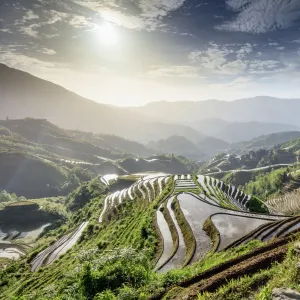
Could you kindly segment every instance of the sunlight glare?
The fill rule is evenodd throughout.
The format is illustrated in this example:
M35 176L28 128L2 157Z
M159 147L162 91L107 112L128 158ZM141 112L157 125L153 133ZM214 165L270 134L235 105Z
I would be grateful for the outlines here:
M99 31L100 35L100 39L102 43L108 46L115 45L118 41L118 37L116 29L111 24L107 23L106 23L101 26L100 25Z

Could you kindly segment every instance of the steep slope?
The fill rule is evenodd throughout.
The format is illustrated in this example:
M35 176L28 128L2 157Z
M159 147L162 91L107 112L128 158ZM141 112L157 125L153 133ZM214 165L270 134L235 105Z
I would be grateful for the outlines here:
M276 145L286 143L295 139L300 138L300 131L288 131L286 132L281 132L265 135L259 136L249 141L245 141L233 144L231 144L230 148L230 152L233 153L239 153L251 150L261 149L259 148L267 149L275 146Z
M146 141L164 138L174 134L182 134L188 136L200 135L197 131L187 126L166 123L164 117L153 125L153 119L142 116L137 112L132 112L126 109L101 104L81 97L59 86L33 76L27 73L0 64L0 106L1 104L0 118L4 119L8 116L11 118L21 118L30 117L46 119L64 128L99 133L112 134L139 141ZM164 120L165 123L160 122Z
M152 142L148 145L152 148L157 149L157 151L164 153L173 153L177 155L180 155L188 157L192 159L199 160L203 159L208 155L201 150L199 149L201 148L196 146L196 145L186 138L182 136L171 136L169 138L155 142Z
M140 143L125 139L121 137L115 135L97 134L90 133L79 131L71 131L73 136L82 140L88 141L103 148L110 149L119 149L126 153L131 154L142 156L149 156L155 154L155 150L151 149Z
M169 138L149 143L149 147L156 149L160 152L167 153L172 153L184 156L190 159L199 160L197 161L206 159L215 154L221 151L223 151L229 147L228 143L222 140L215 138L207 136L202 137L197 139L193 138L190 140L183 136L170 136Z
M65 157L72 157L76 159L84 159L88 156L100 156L113 159L122 158L123 151L114 147L106 148L102 148L88 141L84 141L81 139L73 136L75 135L43 119L39 119L25 118L27 119L7 120L0 120L0 125L6 128L12 132L33 143L38 144L45 148L49 151Z
M0 152L0 190L5 190L11 193L16 193L17 195L32 198L36 198L48 196L55 196L61 194L59 190L69 178L70 174L70 170L61 168L62 167L48 160L42 159L33 155L15 152Z
M101 180L94 180L74 192L69 199L71 205L79 197L81 205L70 212L70 218L61 226L53 227L48 230L30 247L22 246L18 261L11 263L5 261L6 267L0 273L0 299L21 298L49 299L64 298L70 291L76 291L76 296L85 299L162 299L167 293L169 298L183 299L184 294L197 297L197 291L212 291L206 286L216 288L227 284L226 279L240 278L248 269L250 274L273 267L272 262L282 262L291 238L285 235L296 233L291 226L299 225L299 217L293 219L283 216L255 213L264 207L259 200L219 181L203 176L193 176L189 174L172 176L167 175L138 177L134 176L123 176L102 188ZM270 242L266 245L253 239L258 230L274 227L275 234L266 231L265 236ZM9 247L4 243L0 243L0 249L6 253L17 252L17 242ZM246 238L250 238L250 242L226 252L227 247L232 247L233 243L242 243ZM181 288L172 294L171 288ZM159 273L178 268L164 274ZM213 281L216 276L219 280ZM278 226L279 232L275 232Z

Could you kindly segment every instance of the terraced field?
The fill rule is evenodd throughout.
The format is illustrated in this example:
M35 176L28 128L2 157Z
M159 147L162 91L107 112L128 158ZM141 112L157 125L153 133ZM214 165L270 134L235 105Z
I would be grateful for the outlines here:
M300 211L300 189L299 189L292 192L286 194L278 198L271 199L266 202L266 204L270 212L274 214L298 214Z
M41 252L35 257L31 263L31 271L34 272L39 270L42 266L46 266L51 264L75 245L78 240L82 234L84 230L88 224L88 222L83 222L77 229L67 234L62 237L52 245L47 248Z
M23 245L16 244L9 242L0 241L0 258L4 258L12 260L16 260L20 258L26 254L26 246L21 246Z
M144 201L149 203L155 200L157 196L161 193L167 184L171 176L159 176L161 177L146 176L136 182L131 186L129 188L114 192L106 197L104 201L104 206L99 218L99 222L102 223L105 217L114 207L118 207L120 205L125 201L133 201L131 200L142 198Z
M235 210L249 211L248 205L252 198L250 195L247 195L235 187L227 185L217 179L206 176L200 175L196 177L198 184L203 191L205 200L213 204L219 205L225 207Z
M170 205L170 201L177 201L185 220L192 232L196 245L194 248L192 241L184 238L185 244L180 243L180 237L175 253L173 252L173 257L167 257L171 251L170 238L168 242L168 248L164 250L156 268L162 272L183 266L185 261L189 260L189 264L202 259L211 251L220 251L226 248L235 242L250 234L258 228L290 220L289 216L280 215L264 214L251 211L251 201L258 201L233 186L229 186L218 180L205 176L200 175L193 179L189 176L174 176L175 184L175 188L172 196L167 200L170 216L173 205ZM187 226L182 225L184 222L178 218L178 214L173 215L172 220L175 225L176 230L179 237L186 234ZM289 228L283 227L281 235L271 235L261 241L269 240L273 237L280 236L300 227L300 219L295 221ZM158 222L162 233L165 229L165 223L169 221L165 219L163 228L162 225L163 221ZM169 231L175 227L169 224ZM185 258L181 258L184 250ZM180 261L176 260L178 256L181 257ZM164 257L165 262L161 261Z
M264 242L270 241L272 239L286 236L290 233L299 231L300 227L300 217L293 217L289 218L285 218L285 219L267 223L259 227L252 231L248 234L232 243L225 248L230 250L230 248L242 245L254 239Z
M3 241L12 241L16 240L21 241L25 243L29 243L34 241L41 234L45 228L51 224L52 223L47 223L42 225L38 224L34 226L27 226L23 225L21 226L19 225L12 228L11 226L7 227L0 227L0 242Z
M149 206L162 192L171 178L174 182L174 188L171 194L160 202L156 214L156 220L162 241L163 248L155 268L160 272L165 272L172 269L182 267L202 259L210 252L223 250L261 227L268 226L289 220L289 216L270 214L265 206L259 200L244 193L235 187L227 185L216 179L206 176L176 175L172 176L147 176L139 180L127 189L108 195L104 201L104 206L99 219L100 223L104 222L106 215L114 208L126 201L133 201L137 199L143 199ZM295 223L292 228L298 229ZM267 213L258 213L263 211Z
M196 242L196 246L190 263L198 261L211 251L218 251L222 250L233 242L248 234L259 226L287 218L283 216L277 216L253 213L228 209L212 203L203 198L192 193L179 193L177 197L180 208L184 216L186 221L191 229ZM192 245L187 243L183 245L179 243L177 251L174 256L179 255L182 257L183 250L186 257ZM180 267L179 263L175 264L173 259L167 258L165 266L159 271L165 271L176 267ZM179 235L185 230L177 224L181 221L176 218L172 218ZM187 257L180 260L181 266ZM173 201L173 197L167 201ZM163 256L167 256L164 251ZM171 209L169 204L168 208Z
M116 181L118 177L118 175L114 174L107 174L109 175L102 176L100 179L100 180L104 185L108 186L112 183Z
M111 212L118 213L118 207L128 201L134 201L144 208L151 205L156 209L156 216L157 232L161 240L162 248L157 258L155 269L160 272L165 272L177 268L183 267L203 259L208 253L222 250L245 243L253 239L258 239L264 242L296 230L300 229L300 218L292 218L283 214L270 214L259 200L244 193L233 186L229 186L218 180L206 176L178 175L172 176L164 174L160 176L152 175L146 175L134 182L129 188L118 190L106 196L98 221L106 226L109 222ZM41 267L51 264L75 245L89 222L84 222L76 229L63 236L53 244L37 255L31 262L31 268L32 272L38 271ZM16 250L5 251L10 254L0 256L5 258L9 256L17 258L24 254L20 248ZM100 179L104 184L109 185L117 180L116 175L107 175ZM168 185L168 193L163 192ZM267 213L261 213L263 207Z

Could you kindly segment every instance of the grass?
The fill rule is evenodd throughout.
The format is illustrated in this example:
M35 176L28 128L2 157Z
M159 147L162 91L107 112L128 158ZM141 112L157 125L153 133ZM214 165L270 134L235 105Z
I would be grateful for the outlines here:
M219 300L243 299L272 300L272 292L274 288L290 288L300 292L300 279L297 270L297 264L298 258L294 250L294 241L289 246L289 250L282 264L274 263L271 268L256 273L252 276L244 276L238 279L229 281L227 284L219 289L214 293L205 293L197 296L199 300L208 300L221 299Z
M0 270L6 267L10 262L10 260L9 259L0 257Z
M218 230L212 221L210 216L203 224L203 230L205 231L212 241L212 247L211 251L212 253L216 251L217 251L218 248L220 243L220 234Z
M36 203L32 201L26 200L28 201L23 201L10 203L5 207L15 207L30 206L37 206L37 203Z
M165 291L168 299L186 291L179 285L183 282L195 279L201 273L211 268L241 256L261 246L261 242L253 241L236 248L216 253L210 252L203 260L181 269L170 271L164 274L158 274L152 270L162 250L162 242L155 225L155 215L158 208L164 202L163 213L169 224L173 224L174 239L178 246L178 233L170 215L165 207L166 201L174 189L174 181L170 180L162 193L151 203L137 195L134 201L126 201L115 210L110 212L110 220L99 224L98 219L103 207L103 202L109 190L105 190L98 186L96 181L86 186L88 193L87 199L80 199L85 203L71 213L68 218L60 226L48 231L29 251L28 255L16 262L11 262L5 270L0 270L0 299L74 299L74 294L78 300L85 299L148 299L152 296ZM268 297L273 286L285 286L294 287L295 265L296 256L291 249L288 255L290 262L286 259L282 265L272 267L272 271L265 270L252 276L245 276L229 282L216 293L199 295L199 299L240 299L244 297L261 294ZM31 273L29 268L31 259L50 244L69 231L75 228L85 220L89 220L89 225L76 245L52 265L41 269L37 272ZM193 234L176 200L174 206L177 220L184 235L187 251L185 264L191 259L196 246ZM208 221L206 222L207 231L211 233L212 240L217 239L215 230ZM67 200L68 205L72 203L78 191ZM267 288L262 289L260 283L266 284Z

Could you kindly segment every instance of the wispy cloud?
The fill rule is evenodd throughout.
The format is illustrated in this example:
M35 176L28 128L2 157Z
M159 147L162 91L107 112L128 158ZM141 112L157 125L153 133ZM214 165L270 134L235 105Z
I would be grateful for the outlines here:
M58 66L59 64L47 61L45 61L32 57L25 55L20 52L20 48L24 47L25 46L8 45L4 47L0 45L0 62L4 63L10 66L11 67L18 68L26 70L35 69L39 69L39 70L47 68L54 68Z
M30 36L34 38L38 38L38 33L37 28L41 27L40 26L40 24L30 24L32 25L25 26L21 26L19 29L20 32L26 35Z
M132 4L135 8L136 14L130 14L124 7L127 1L104 0L100 1L82 0L73 1L82 6L90 9L98 13L105 20L116 24L116 25L124 27L130 29L135 29L139 30L143 29L150 30L154 30L160 27L163 23L163 18L167 16L169 13L178 9L183 5L186 0L141 0L137 2Z
M82 16L74 15L76 16L73 16L69 23L72 27L79 28L86 28L90 23L88 19L86 17Z
M236 31L247 32L255 34L259 34L290 27L300 18L300 0L227 0L226 2L229 9L237 13L236 18L217 27L217 29L231 31Z
M190 61L200 66L213 74L234 75L256 74L260 74L280 71L285 69L284 65L281 61L266 59L268 60L263 59L253 58L252 52L254 47L250 44L241 45L236 51L236 46L230 46L226 45L222 46L212 43L206 50L191 52L189 56ZM262 57L262 53L259 53L258 57Z
M47 55L55 55L56 53L56 51L52 49L47 48L43 48L37 51Z
M8 33L12 33L13 32L9 29L5 28L6 29L0 29L0 32Z
M188 66L171 66L167 67L163 66L153 66L151 70L148 72L148 76L152 78L171 77L189 78L193 78L200 77L199 75L199 71L196 67Z
M27 10L25 13L25 15L23 17L22 22L24 23L30 20L34 20L39 19L39 16L36 14L31 10Z

